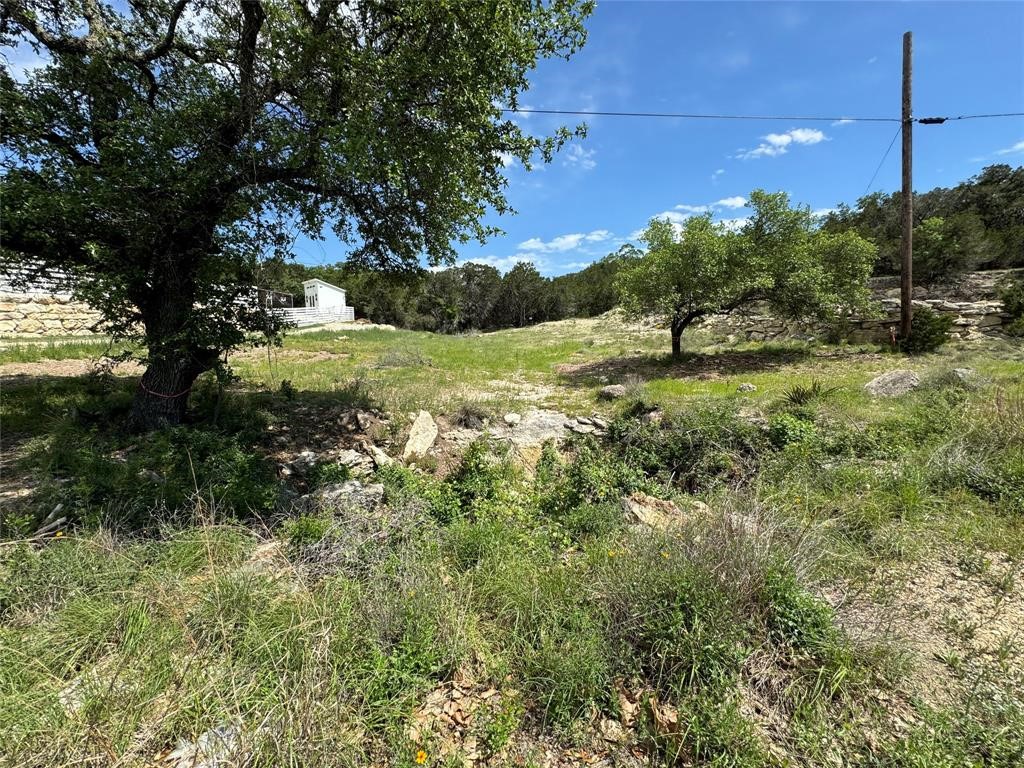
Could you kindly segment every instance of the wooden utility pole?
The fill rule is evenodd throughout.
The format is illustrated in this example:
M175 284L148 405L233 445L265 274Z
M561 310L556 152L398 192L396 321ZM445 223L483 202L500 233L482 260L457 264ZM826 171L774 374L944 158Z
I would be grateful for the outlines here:
M912 278L913 200L912 167L912 131L913 127L912 106L912 33L908 30L903 37L902 108L902 175L901 218L902 228L900 252L901 256L901 293L900 338L907 339L911 335L913 311L912 304L913 282Z

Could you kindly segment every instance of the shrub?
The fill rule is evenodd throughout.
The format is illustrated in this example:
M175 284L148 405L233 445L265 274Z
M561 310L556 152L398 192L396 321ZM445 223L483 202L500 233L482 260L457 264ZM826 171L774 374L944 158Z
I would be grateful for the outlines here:
M900 340L900 349L907 354L918 354L934 352L948 341L953 324L953 319L951 315L943 313L938 313L928 308L915 309L910 337Z
M999 295L1005 312L1011 315L1011 321L1006 329L1009 334L1015 336L1024 336L1024 279L1007 281L1002 287Z
M768 434L770 442L777 448L784 448L789 445L808 442L816 436L817 431L814 423L808 420L802 419L792 413L782 413L772 416L769 422Z
M839 391L839 387L825 387L819 380L813 380L810 385L797 384L786 391L783 395L783 400L789 404L795 406L805 406L820 400L826 400Z
M651 479L681 487L690 493L702 492L722 483L739 483L751 476L758 466L760 453L766 448L763 432L754 423L738 417L732 404L721 404L667 415L658 423L647 423L642 419L627 414L613 422L609 430L610 442L628 465Z

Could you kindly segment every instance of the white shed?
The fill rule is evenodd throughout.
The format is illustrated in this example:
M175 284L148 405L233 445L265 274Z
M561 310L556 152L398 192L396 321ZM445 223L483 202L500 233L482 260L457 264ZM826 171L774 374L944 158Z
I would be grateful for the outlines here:
M305 301L305 308L314 308L324 311L338 311L346 308L346 291L334 285L318 279L311 279L303 282Z

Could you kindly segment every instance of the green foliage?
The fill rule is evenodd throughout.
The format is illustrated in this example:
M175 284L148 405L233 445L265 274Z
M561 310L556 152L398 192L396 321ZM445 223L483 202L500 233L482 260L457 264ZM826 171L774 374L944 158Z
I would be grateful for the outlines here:
M768 432L769 441L777 448L784 448L790 445L806 443L814 439L817 435L817 430L813 422L799 417L791 413L780 413L772 416L769 421Z
M676 485L691 493L703 492L721 485L738 484L751 476L757 467L760 455L766 446L764 435L758 427L738 417L731 402L668 414L658 423L645 423L641 416L626 415L612 423L609 433L612 444L628 466L666 485Z
M38 442L27 459L48 474L71 481L51 486L44 494L51 504L62 503L70 514L93 523L116 520L132 526L147 524L146 518L160 508L172 512L188 510L197 502L210 505L223 516L263 514L272 509L278 497L277 481L269 465L237 437L206 430L183 427L170 428L152 433L143 444L125 449L118 442L95 431L83 432L75 423L68 423L52 435Z
M644 235L649 252L619 273L617 284L625 310L634 317L656 314L668 317L673 343L673 356L679 356L679 337L690 324L706 315L731 311L754 301L767 301L777 313L789 317L833 318L841 313L866 308L869 302L867 280L876 255L873 246L852 232L832 234L815 230L809 208L792 208L785 193L769 194L757 189L751 195L752 216L738 233L713 223L710 214L689 219L678 233L668 220L653 220Z
M1007 325L1006 330L1010 335L1019 337L1024 336L1024 279L1007 281L1004 285L1000 286L1000 298L1003 303L1003 311L1011 315L1011 322Z
M827 387L818 380L813 380L810 385L796 384L786 390L783 395L783 399L792 406L806 406L818 401L826 400L839 391L839 387Z
M795 648L818 652L837 639L838 633L831 608L827 603L811 594L798 584L793 573L786 568L770 571L765 584L765 601L771 612L769 623L770 631Z
M1024 168L999 164L986 167L976 176L951 188L937 188L914 196L915 226L914 233L915 273L927 281L951 279L964 270L1024 267L1024 226L1016 213L1024 204ZM853 208L842 203L826 219L822 228L830 232L855 232L878 246L878 260L874 268L878 274L899 274L899 254L901 193L876 192L861 198Z
M0 74L0 103L7 120L3 134L4 195L0 229L5 261L32 262L73 276L75 292L102 313L110 333L145 344L148 368L134 416L144 429L184 420L184 401L169 394L187 391L198 374L220 364L222 351L276 335L282 321L251 299L267 253L283 262L297 232L318 240L328 228L352 247L349 263L397 271L416 269L423 255L432 266L455 259L453 243L474 238L482 242L499 230L483 222L485 212L509 213L501 158L513 157L527 167L551 157L572 134L564 127L545 139L536 137L502 114L501 106L515 108L539 59L571 56L585 43L589 0L536 4L502 2L498 8L413 2L362 7L358 16L290 4L206 4L202 24L184 23L181 6L171 0L151 0L125 5L6 3L0 41L6 46L33 46L50 62L17 77L8 60Z
M928 308L915 309L910 337L899 341L901 350L909 354L922 354L936 351L949 340L953 324L953 318L950 314L936 312Z

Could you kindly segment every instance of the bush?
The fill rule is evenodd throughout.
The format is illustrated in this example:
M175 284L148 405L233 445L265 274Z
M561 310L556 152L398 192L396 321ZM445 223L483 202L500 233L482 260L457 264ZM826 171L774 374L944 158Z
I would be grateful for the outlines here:
M939 313L927 308L916 309L914 314L911 334L908 338L900 340L900 349L907 354L919 354L933 352L949 341L951 331L953 324L953 318L949 314Z
M1003 304L1004 312L1010 314L1012 319L1006 330L1011 336L1024 336L1024 279L1007 281L1002 287L999 295Z
M782 413L774 415L770 420L768 431L769 440L777 448L784 448L789 445L807 442L816 436L817 431L814 423L808 420L802 419L792 413Z
M690 493L702 492L724 483L736 484L745 480L755 472L759 462L759 454L767 447L761 429L747 420L738 417L731 403L665 415L659 423L645 423L644 419L626 415L612 423L609 432L610 442L629 466L656 481L679 486Z

